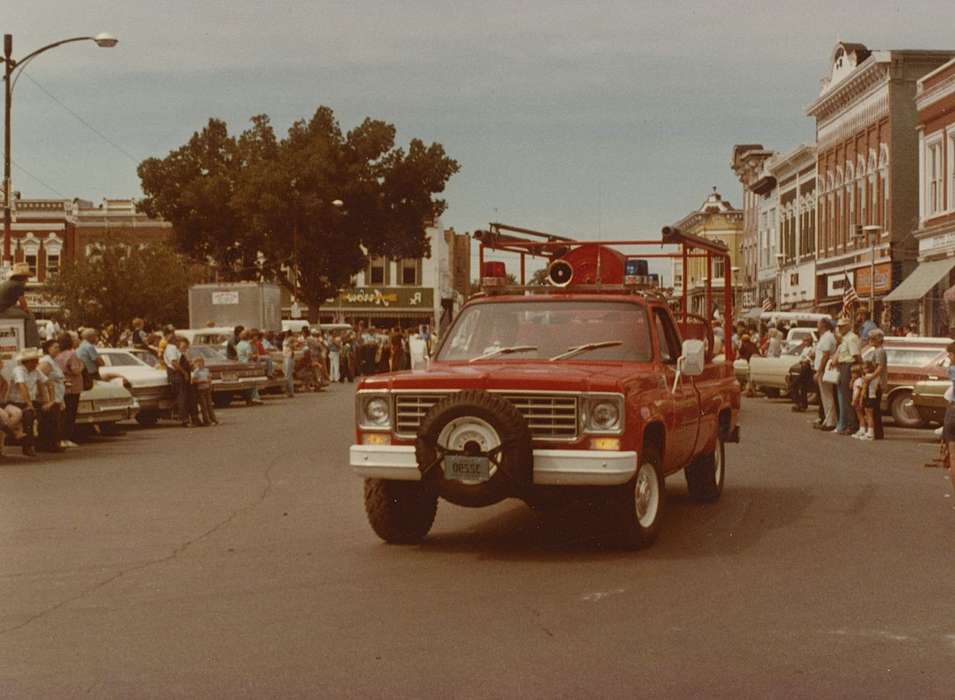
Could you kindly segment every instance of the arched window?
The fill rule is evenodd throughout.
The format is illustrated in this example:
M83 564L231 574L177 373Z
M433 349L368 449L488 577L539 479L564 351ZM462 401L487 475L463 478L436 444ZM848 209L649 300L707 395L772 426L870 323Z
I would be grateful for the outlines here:
M38 256L40 247L40 239L36 237L33 232L28 232L19 242L19 248L22 254L23 262L27 263L30 267L30 281L37 281Z
M44 242L43 245L45 256L45 280L48 280L58 275L60 270L62 257L63 241L55 234L51 233Z

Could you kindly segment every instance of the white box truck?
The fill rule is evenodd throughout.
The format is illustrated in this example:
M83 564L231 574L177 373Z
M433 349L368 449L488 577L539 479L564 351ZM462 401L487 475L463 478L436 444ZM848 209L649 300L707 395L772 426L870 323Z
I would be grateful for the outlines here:
M190 328L196 329L212 325L219 327L233 327L237 325L269 331L281 331L281 289L275 284L252 282L237 282L235 283L218 283L193 285L189 291L189 314Z

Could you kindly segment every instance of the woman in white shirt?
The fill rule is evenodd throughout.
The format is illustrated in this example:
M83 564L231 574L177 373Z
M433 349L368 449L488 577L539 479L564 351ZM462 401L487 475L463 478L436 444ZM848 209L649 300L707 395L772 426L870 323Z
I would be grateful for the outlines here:
M48 447L57 446L62 449L69 446L63 443L62 419L66 406L66 377L56 358L61 350L58 341L50 339L42 343L41 347L44 353L38 365L39 369L49 380L48 387L51 391L55 408L47 420L42 422L46 430L41 430L41 445Z

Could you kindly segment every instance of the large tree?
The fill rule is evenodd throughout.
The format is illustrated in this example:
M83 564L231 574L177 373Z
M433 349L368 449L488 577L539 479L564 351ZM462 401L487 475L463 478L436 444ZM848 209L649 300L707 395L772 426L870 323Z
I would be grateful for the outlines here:
M116 239L109 239L98 246L90 255L65 263L58 276L47 284L46 293L60 302L71 324L104 328L110 325L117 331L129 327L134 318L142 317L152 326L168 323L181 327L188 325L188 287L199 279L195 268L166 243L151 243L139 245Z
M395 126L371 118L344 134L329 107L320 107L311 119L294 122L283 139L278 139L267 116L254 116L251 127L237 136L230 135L224 122L212 119L185 144L162 158L147 158L138 168L145 197L139 207L149 215L163 217L174 225L176 248L198 262L214 262L227 279L274 279L308 304L312 314L374 256L419 257L429 253L424 227L446 210L446 201L435 197L459 168L438 143L428 145L414 138L406 149L395 146Z

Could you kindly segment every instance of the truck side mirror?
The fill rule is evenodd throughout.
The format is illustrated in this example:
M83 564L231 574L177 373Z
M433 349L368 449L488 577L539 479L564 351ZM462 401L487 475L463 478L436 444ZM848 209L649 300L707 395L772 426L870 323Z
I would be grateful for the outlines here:
M705 366L705 359L706 347L703 341L696 339L688 339L683 342L682 353L678 361L678 365L683 375L691 377L698 376L703 373Z

